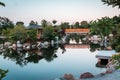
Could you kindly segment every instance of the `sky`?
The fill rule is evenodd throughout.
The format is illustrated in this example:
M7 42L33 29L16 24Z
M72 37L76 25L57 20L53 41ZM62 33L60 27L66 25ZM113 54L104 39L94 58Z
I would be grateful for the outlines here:
M120 8L119 10L118 7L111 8L113 7L111 6L103 5L103 1L102 3L101 0L0 0L0 1L5 3L6 5L6 7L4 7L0 6L0 16L9 18L9 19L15 23L18 21L23 21L27 26L31 20L37 21L39 25L42 22L40 21L44 19L51 22L53 21L51 20L57 20L57 23L60 24L62 22L69 22L71 24L75 23L77 21L79 22L84 21L88 21L88 22L92 20L100 19L101 17L105 17L105 16L109 17L118 16L120 12Z

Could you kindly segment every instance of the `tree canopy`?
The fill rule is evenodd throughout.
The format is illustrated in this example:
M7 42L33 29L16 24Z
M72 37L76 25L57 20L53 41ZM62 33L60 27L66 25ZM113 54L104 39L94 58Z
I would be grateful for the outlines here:
M2 2L0 2L0 5L5 7L5 4Z
M114 7L118 6L119 9L120 7L120 0L103 0L101 1L105 4L112 5Z
M91 29L91 33L92 35L96 34L101 36L102 40L105 36L109 36L109 35L112 31L113 29L114 31L114 22L111 18L107 17L105 17L101 19L96 20L98 21L91 22L91 27L92 25Z

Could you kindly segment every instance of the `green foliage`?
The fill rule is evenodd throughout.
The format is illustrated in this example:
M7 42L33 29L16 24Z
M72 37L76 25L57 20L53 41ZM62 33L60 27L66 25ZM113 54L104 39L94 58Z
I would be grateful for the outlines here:
M87 21L82 21L80 27L81 28L89 28L89 25Z
M115 24L117 25L116 32L114 35L113 40L111 45L113 49L114 49L118 52L120 52L120 24Z
M6 75L7 72L8 74L8 70L4 70L0 69L0 80L2 80Z
M27 30L28 39L32 40L33 41L37 40L36 39L36 36L37 30L33 29L29 30Z
M90 34L92 35L96 35L97 34L98 36L99 34L102 39L106 36L110 36L109 35L115 27L114 28L115 24L114 26L114 22L111 18L107 17L105 17L101 19L96 20L98 21L91 22L91 30Z
M27 37L27 33L24 26L15 26L14 29L12 29L10 33L11 39L15 41L19 40L23 41L27 39L28 35Z
M65 23L61 23L61 25L60 25L62 29L66 29L71 27L70 26L69 22L63 22Z
M118 52L120 52L120 36L117 37L113 40L111 45L113 49L114 49Z
M12 20L11 22L8 18L4 17L0 17L0 34L1 34L3 29L12 28L14 28L14 23L13 25Z
M56 33L55 31L54 33L54 28L51 26L46 26L43 30L43 35L42 33L43 37L42 35L43 39L45 39L46 41L50 41L55 39Z
M112 57L112 59L116 60L120 62L120 54L114 54Z
M41 22L42 27L45 28L47 26L47 22L44 18Z
M2 34L8 38L9 38L10 34L12 30L13 29L8 28L7 29L3 29L2 32Z
M79 22L77 22L74 24L74 28L79 28L80 27Z
M118 64L116 68L119 69L120 69L120 53L118 54L114 54L112 57L112 59L118 61Z
M120 0L100 0L105 3L104 4L112 5L114 7L118 6L120 9Z

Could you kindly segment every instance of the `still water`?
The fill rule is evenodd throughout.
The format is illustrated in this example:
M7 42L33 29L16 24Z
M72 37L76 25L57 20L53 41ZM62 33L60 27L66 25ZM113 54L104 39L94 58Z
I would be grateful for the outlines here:
M100 72L104 72L105 70L105 68L100 68L96 67L97 59L96 57L95 59L95 56L97 52L98 51L92 52L91 53L89 49L71 49L67 48L65 53L64 51L64 53L63 54L61 49L56 50L55 55L56 53L56 58L53 58L51 61L47 60L44 58L39 59L39 61L38 62L34 62L30 61L26 65L22 66L18 65L16 61L13 59L5 58L4 60L4 56L0 55L0 68L4 69L4 70L8 69L10 71L6 74L8 75L2 80L55 80L55 78L59 78L63 76L66 73L70 73L74 75L75 77L79 77L80 75L81 74L85 72L91 72L93 74L99 74Z

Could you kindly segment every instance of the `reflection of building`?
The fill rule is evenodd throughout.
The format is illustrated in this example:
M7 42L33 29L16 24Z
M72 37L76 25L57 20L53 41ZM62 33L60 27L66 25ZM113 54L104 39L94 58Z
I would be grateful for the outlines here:
M65 48L77 49L80 48L89 48L91 46L87 45L81 45L73 44L69 44L67 45L66 43Z
M82 28L84 29L65 29L65 33L67 37L67 38L71 39L67 42L70 44L84 44L88 43L89 37L88 35L90 31L90 29L86 28L87 29Z
M87 35L90 31L90 29L65 29L65 33L67 34L71 34L76 33L82 35Z

